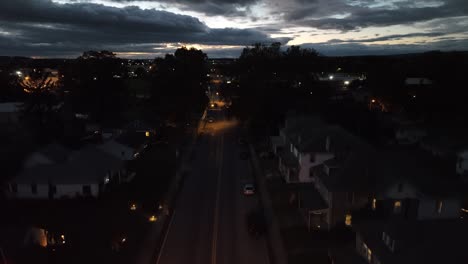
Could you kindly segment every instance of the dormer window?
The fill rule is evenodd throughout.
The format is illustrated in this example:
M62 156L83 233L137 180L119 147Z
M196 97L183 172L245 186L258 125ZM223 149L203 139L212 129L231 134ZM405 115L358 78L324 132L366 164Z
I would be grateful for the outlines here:
M382 240L386 246L387 246L390 251L394 252L395 246L395 240L390 237L389 235L384 232L382 234Z
M436 203L436 210L437 214L441 214L442 212L443 205L443 201L441 200L437 200Z
M327 136L326 141L326 151L329 152L330 152L330 141L331 141L329 136Z

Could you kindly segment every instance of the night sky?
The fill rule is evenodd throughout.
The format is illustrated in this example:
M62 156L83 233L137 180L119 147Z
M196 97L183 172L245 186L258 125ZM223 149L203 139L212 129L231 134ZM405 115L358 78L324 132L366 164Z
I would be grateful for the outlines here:
M182 45L203 49L211 57L237 57L244 46L257 42L280 42L285 45L297 45L314 48L324 55L350 55L391 54L439 50L468 50L468 0L274 0L161 0L157 1L109 0L0 0L0 55L11 55L42 57L76 57L86 50L97 49L107 49L116 52L120 57L151 58L171 52Z

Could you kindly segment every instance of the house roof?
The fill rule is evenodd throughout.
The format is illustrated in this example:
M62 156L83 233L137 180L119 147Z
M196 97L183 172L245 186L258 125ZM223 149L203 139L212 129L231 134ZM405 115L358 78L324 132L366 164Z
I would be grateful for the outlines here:
M20 107L23 104L19 102L6 102L4 103L0 103L0 113L11 113L18 112Z
M375 163L376 151L370 145L339 127L336 127L328 131L327 137L329 137L330 144L329 151L334 154L334 158L325 161L323 165L312 168L314 175L320 178L329 191L369 191L375 189L376 180L376 170ZM329 170L328 175L324 169L325 165Z
M115 141L121 144L125 145L134 149L141 147L146 141L147 143L147 138L145 134L145 132L129 132L131 131L124 133L119 136L115 139Z
M328 160L322 164L312 169L315 176L319 178L329 191L335 192L364 191L371 191L375 190L377 180L378 182L376 171L373 153L367 153L351 152L342 158L335 158ZM325 173L325 167L329 168L329 173Z
M98 146L98 148L107 153L115 157L120 159L125 158L129 156L133 156L134 152L134 150L130 147L111 139Z
M282 163L287 166L297 168L299 167L299 162L297 158L289 151L284 151L279 153L280 158Z
M328 206L320 194L316 189L313 184L303 184L298 187L299 189L299 195L301 203L301 208L305 208L312 211L315 210L321 210L326 209L329 207Z
M379 174L379 189L383 191L390 186L399 183L409 183L423 194L434 196L455 196L460 191L458 181L452 168L451 164L447 164L427 153L423 151L411 148L398 148L396 149L388 149L379 153L379 157L377 161L377 165Z
M55 162L62 162L66 161L71 152L72 151L68 149L62 145L57 143L52 143L47 145L38 151L40 153L49 159Z
M29 184L33 183L40 184L47 184L51 182L55 184L71 184L94 183L99 183L106 175L111 170L117 170L121 168L123 164L123 161L93 146L88 146L78 151L72 152L66 162L51 164L43 164L24 169L11 181L20 184Z
M373 254L383 263L396 263L400 264L413 263L468 263L468 253L465 242L468 232L468 222L461 220L436 220L412 221L391 219L378 221L379 220L361 222L355 223L354 227L362 237L364 242L371 249ZM395 240L395 249L392 253L382 240L383 231L393 240Z

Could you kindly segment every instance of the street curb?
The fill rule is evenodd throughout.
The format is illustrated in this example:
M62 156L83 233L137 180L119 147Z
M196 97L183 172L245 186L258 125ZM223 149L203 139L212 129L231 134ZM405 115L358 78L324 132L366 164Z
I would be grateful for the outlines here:
M203 119L200 119L196 127L190 143L185 152L182 154L181 161L177 169L173 179L162 201L167 208L168 214L161 216L158 222L156 223L158 226L154 227L154 234L157 238L153 240L154 242L152 253L149 258L144 256L144 254L139 254L135 263L141 264L145 264L154 263L158 256L161 249L164 237L168 231L169 224L173 215L173 211L176 203L178 195L180 191L183 186L186 176L188 172L186 165L187 162L190 162L190 157L192 153L198 139L198 129Z
M268 225L267 239L268 243L269 263L274 264L288 264L287 257L277 219L272 206L271 197L266 186L265 181L265 176L259 162L256 152L251 144L249 144L250 156L250 161L252 165L254 172L253 174L257 183L261 201L263 205L264 211L264 215L267 221Z

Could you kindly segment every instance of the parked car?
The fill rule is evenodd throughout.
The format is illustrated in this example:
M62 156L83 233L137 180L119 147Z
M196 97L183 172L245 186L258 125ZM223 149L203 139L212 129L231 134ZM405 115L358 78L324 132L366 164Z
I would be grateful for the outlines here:
M255 188L254 184L249 183L244 185L243 190L244 195L248 196L256 194L255 193Z
M261 236L266 233L266 229L267 229L264 215L263 210L262 208L256 208L248 213L246 217L247 223L247 229L248 233L256 239L257 239Z

